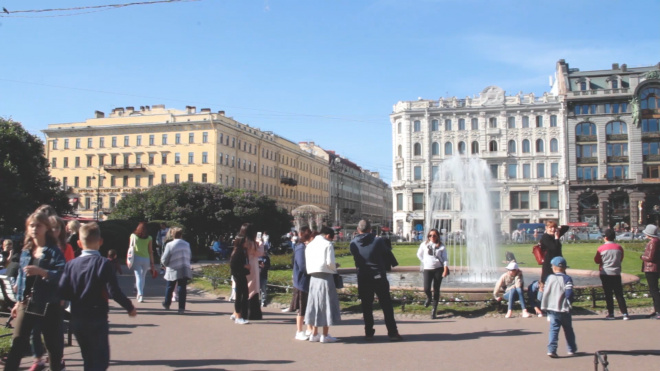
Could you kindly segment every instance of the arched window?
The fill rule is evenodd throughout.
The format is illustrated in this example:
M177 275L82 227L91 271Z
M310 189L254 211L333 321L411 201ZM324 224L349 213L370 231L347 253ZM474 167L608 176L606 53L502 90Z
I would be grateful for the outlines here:
M538 139L537 141L536 139L536 151L537 153L541 153L545 152L544 147L544 142L542 139Z
M611 122L606 125L606 134L609 135L623 134L627 134L627 124L623 122L617 121L613 121L615 122Z
M489 142L489 151L492 152L496 152L498 149L497 141L493 140Z
M460 143L459 141L458 150L460 155L461 155L465 154L466 150L466 146L465 142L461 141Z
M594 123L584 122L577 125L576 126L576 135L579 136L586 136L590 135L593 136L597 135L596 127Z
M437 120L432 120L432 126L431 130L434 131L438 131L439 129L439 121Z
M514 140L509 140L508 143L507 148L508 146L507 151L508 153L512 154L516 153L516 141Z
M400 134L401 134L402 130L402 124L400 121L397 125L397 133Z
M421 156L421 144L419 143L415 143L413 149L414 147L414 156Z
M497 119L496 117L493 117L489 118L489 128L497 128Z
M515 128L515 117L511 116L507 118L507 127L511 129Z
M473 141L471 144L471 154L478 154L479 152L479 143L477 141Z
M465 127L465 119L459 119L458 126L458 130L463 130L467 129Z
M452 155L452 153L453 147L451 142L446 142L444 146L445 150L444 149L445 155Z
M432 145L432 155L435 156L439 155L439 144L437 142L433 142Z
M397 148L397 155L398 157L402 157L402 145L399 145Z
M522 141L522 152L525 153L530 153L530 141L526 139Z
M550 152L555 153L559 152L558 151L558 140L554 138L550 140Z
M660 109L660 88L656 87L649 87L644 89L640 93L640 109Z
M417 121L414 121L414 132L418 132L421 131L421 122L419 120L415 120Z
M476 118L472 118L471 121L471 129L474 130L478 130L479 126L478 123L478 119Z

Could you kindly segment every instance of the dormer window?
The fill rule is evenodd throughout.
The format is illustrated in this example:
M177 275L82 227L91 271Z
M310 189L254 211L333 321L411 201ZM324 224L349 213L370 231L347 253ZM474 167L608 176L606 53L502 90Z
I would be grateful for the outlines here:
M611 89L618 89L620 86L620 77L615 75L614 75L612 76L611 76L606 80L609 84Z
M588 78L582 77L584 78L580 78L577 82L578 85L580 90L582 91L586 91L590 89L590 82Z

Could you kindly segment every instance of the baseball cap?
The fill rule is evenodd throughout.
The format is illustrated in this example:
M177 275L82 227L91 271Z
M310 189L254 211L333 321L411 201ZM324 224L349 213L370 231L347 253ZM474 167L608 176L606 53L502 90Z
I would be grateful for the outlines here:
M558 257L554 257L551 261L551 265L563 268L568 268L566 260L562 257L560 256L556 256Z
M519 268L516 262L514 261L511 262L506 266L507 270L518 270Z

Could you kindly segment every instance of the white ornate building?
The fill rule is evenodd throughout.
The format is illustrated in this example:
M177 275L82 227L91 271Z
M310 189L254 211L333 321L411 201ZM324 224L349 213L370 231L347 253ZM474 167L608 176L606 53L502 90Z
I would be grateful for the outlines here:
M511 232L520 223L553 220L563 223L567 222L568 209L566 176L565 119L564 106L560 97L547 93L537 98L533 94L506 96L502 88L491 86L483 90L478 96L461 99L456 97L436 100L401 101L394 105L390 118L392 126L393 148L393 231L405 237L428 225L425 219L429 202L431 184L441 162L451 156L477 156L485 160L490 168L493 180L490 186L491 200L495 214L496 230ZM461 201L454 193L450 209L442 211L442 227L450 231L461 229Z

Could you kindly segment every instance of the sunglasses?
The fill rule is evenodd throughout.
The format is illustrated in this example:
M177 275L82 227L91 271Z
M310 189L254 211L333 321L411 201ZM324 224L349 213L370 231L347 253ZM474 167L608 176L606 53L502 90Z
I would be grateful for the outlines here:
M428 236L429 238L434 237L439 237L439 235L435 234L429 234Z

